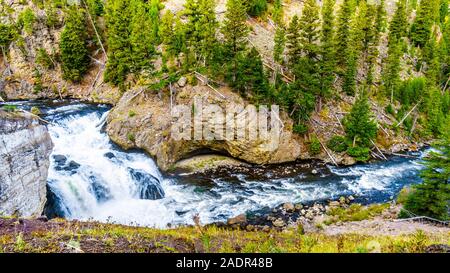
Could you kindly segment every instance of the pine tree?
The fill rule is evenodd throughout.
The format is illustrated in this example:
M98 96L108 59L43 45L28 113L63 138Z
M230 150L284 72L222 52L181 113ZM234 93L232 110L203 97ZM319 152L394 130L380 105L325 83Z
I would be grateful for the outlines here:
M390 23L389 29L388 46L398 42L401 38L405 37L408 29L408 23L406 11L406 5L405 0L400 0L397 4L397 8L392 20Z
M449 9L450 1L448 0L441 0L440 5L440 9L439 13L440 17L440 23L443 24L444 24L449 13Z
M140 0L130 0L130 9L132 16L133 14L130 24L130 35L129 40L131 48L131 57L130 72L139 73L143 70L150 71L153 67L153 63L152 63L155 53L154 45L157 39L152 31L153 23L149 14L147 4Z
M298 58L293 70L297 80L303 87L300 92L305 92L311 94L316 97L322 97L321 88L321 80L319 68L319 60L321 51L319 46L320 34L320 26L319 7L315 0L306 0L304 4L302 15L299 21L300 30L299 34L300 52L300 57Z
M186 38L185 35L184 25L180 19L180 18L175 16L170 10L167 10L161 19L160 31L159 31L161 39L166 48L166 50L170 57L175 57L180 53L184 51Z
M385 32L386 26L386 18L387 14L386 13L385 0L381 0L377 7L376 18L376 31L381 37L381 33Z
M384 32L386 19L386 12L384 4L384 0L382 0L375 10L375 21L373 25L372 32L373 38L371 41L369 38L367 57L367 71L366 82L368 86L370 92L372 86L374 82L374 71L377 59L379 56L379 48L382 32Z
M297 15L294 15L291 21L287 30L286 37L287 57L288 55L289 63L289 64L292 70L297 61L302 55L300 40L300 30L299 19Z
M350 113L345 117L343 124L345 128L347 139L352 142L352 146L368 147L371 146L371 140L375 140L377 133L377 125L373 118L373 114L370 109L367 95L363 92L356 100L352 108Z
M431 34L432 27L435 21L438 20L440 0L427 0L425 1L420 1L420 5L419 5L416 18L412 25L411 30L411 39L414 44L415 45L423 48L428 40Z
M222 29L222 33L224 37L224 43L229 53L229 58L234 59L240 52L244 51L248 43L247 40L247 36L249 29L246 23L247 15L246 10L246 6L243 0L227 0L227 12L225 13L225 17Z
M345 65L347 57L346 54L347 49L350 43L352 43L350 35L351 35L351 31L349 22L351 21L352 16L354 9L354 0L343 0L342 4L338 12L336 39L336 53L337 61L338 65L343 66Z
M275 61L280 62L282 61L282 56L284 52L285 48L286 38L286 33L284 24L283 19L284 15L283 11L282 0L275 0L274 5L274 7L273 16L272 16L276 26L276 30L274 40L274 49L273 53Z
M326 97L330 95L332 91L333 85L335 79L336 65L335 38L335 21L334 14L335 0L325 0L322 9L322 18L321 41L321 54L322 58L320 63L321 83L321 97ZM321 100L319 97L319 109L321 104Z
M167 10L163 15L161 18L161 23L159 31L160 36L161 40L165 47L165 49L169 56L175 56L177 50L175 49L174 40L175 17L171 10Z
M216 34L218 25L215 13L215 0L187 0L184 6L185 8L183 12L187 19L187 23L185 28L186 32L186 37L188 45L188 49L194 54L194 63L201 62L205 65L210 58L214 47L217 41Z
M441 70L441 62L443 50L441 42L438 42L438 32L434 31L426 45L423 51L424 58L423 59L426 64L426 69L425 74L428 81L431 85L439 86L440 82Z
M77 82L81 81L84 74L87 72L90 61L89 60L89 53L87 45L88 34L84 17L84 10L75 8L69 8L67 12L67 16L65 21L65 25L61 35L59 47L60 47L63 77L66 80Z
M268 87L268 83L266 77L264 73L263 64L260 55L257 50L253 47L247 54L240 54L238 58L236 74L236 78L232 85L235 88L240 91L242 95L246 97L253 96L258 102L263 99L267 97Z
M129 6L130 4L128 0L107 0L105 8L106 25L108 52L107 50L108 58L104 77L106 82L109 82L117 86L118 85L123 86L127 76L130 71L132 62L131 58L132 54L132 47L129 40L130 34L130 22L132 17L129 11Z
M369 93L372 86L374 78L373 77L373 71L378 55L378 48L380 36L379 32L377 32L377 11L375 5L368 5L366 18L366 22L363 28L363 33L364 37L363 44L363 60L365 76L365 84L367 85Z
M345 54L346 60L345 60L343 80L344 80L342 88L344 92L348 95L356 95L356 80L358 69L358 62L359 56L362 51L364 47L364 30L367 23L366 19L367 11L367 6L365 1L360 1L357 12L354 16L351 23L351 30L350 35L351 43L348 44L345 50Z
M286 38L286 34L285 30L283 26L279 25L276 30L274 40L274 60L280 63L282 62L282 60L283 54L285 50Z
M428 84L431 86L427 88L425 96L424 111L427 117L426 128L429 134L433 136L437 136L441 133L442 125L443 124L445 115L444 116L443 101L444 103L443 97L438 87Z
M443 220L449 220L450 186L450 118L447 118L442 139L433 146L435 150L431 152L424 160L425 169L421 173L421 178L423 179L423 183L414 187L414 190L405 203L404 208L405 209L417 215L431 217Z
M385 67L384 65L382 75L383 85L383 89L386 96L390 96L392 103L393 101L394 92L397 90L400 80L400 75L399 75L401 68L402 45L399 41L395 41L397 42L391 44L391 45L388 49L388 56L385 62Z
M400 61L402 54L402 49L403 43L402 38L406 36L408 25L406 9L406 4L405 0L402 0L397 3L397 8L395 13L391 21L389 26L388 47L388 57L384 62L383 73L382 71L383 88L386 96L390 96L392 102L394 94L398 87L400 80L399 74L401 69L400 65Z
M274 0L272 18L276 25L283 25L283 21L284 13L283 9L282 0Z
M163 6L160 1L161 0L151 0L149 4L149 10L148 15L150 20L149 21L149 25L151 26L151 30L150 35L151 33L151 39L157 43L160 41L159 33L160 23L160 16L159 18L160 11L163 7Z

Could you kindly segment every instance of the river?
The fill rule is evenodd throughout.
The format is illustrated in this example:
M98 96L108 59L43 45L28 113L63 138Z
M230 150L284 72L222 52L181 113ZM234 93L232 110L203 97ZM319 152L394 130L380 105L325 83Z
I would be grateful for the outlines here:
M375 162L347 167L337 167L325 165L318 162L300 162L271 167L257 167L237 171L229 170L195 176L186 174L164 175L160 172L153 160L140 151L124 151L111 142L104 129L109 106L89 104L75 101L55 102L30 102L15 102L19 107L29 110L33 106L38 106L43 114L43 118L51 122L48 128L55 146L52 154L48 180L48 200L45 213L50 216L64 217L68 219L93 220L130 225L149 226L163 228L169 225L191 224L194 215L198 214L203 224L222 221L245 212L257 211L275 207L285 202L310 202L327 200L352 195L361 203L385 202L393 199L404 186L421 182L418 173L422 167L419 160L424 153L417 153L415 158L393 157L384 162Z

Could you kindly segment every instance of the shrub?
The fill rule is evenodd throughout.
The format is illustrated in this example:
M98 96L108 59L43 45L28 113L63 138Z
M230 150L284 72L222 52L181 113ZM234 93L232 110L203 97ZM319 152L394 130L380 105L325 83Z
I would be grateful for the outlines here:
M40 48L37 52L36 57L36 63L40 65L44 68L46 69L50 69L54 68L54 64L50 56L44 48Z
M127 135L127 139L132 142L135 142L135 137L133 133L128 133Z
M391 114L389 115L395 116L395 110L392 105L393 104L388 104L390 105L387 105L385 109L386 113Z
M252 16L259 16L264 13L267 9L267 0L251 0L248 7L248 13Z
M32 34L33 30L33 27L36 20L37 19L33 11L29 8L26 8L20 15L19 13L18 22L19 24L27 34Z
M314 155L316 155L320 153L321 151L321 145L319 139L318 140L317 136L314 136L311 141L309 145L309 149L311 154Z
M328 141L327 146L329 148L335 152L343 152L347 150L347 146L345 138L342 136L334 136Z
M349 147L347 150L348 155L352 156L356 160L360 162L365 162L369 160L370 158L370 149L368 148L356 146L354 147Z
M2 107L4 111L11 112L13 112L17 110L17 106L15 105L3 105L3 107Z
M100 0L87 0L86 2L90 12L91 12L91 14L98 16L102 16L104 13L104 5L102 1Z
M404 187L399 193L397 197L396 202L399 204L404 204L413 191L413 189L409 187Z
M302 135L306 134L308 131L308 126L302 123L300 123L295 125L294 124L293 131L296 133Z
M35 115L38 116L42 114L42 113L38 107L35 106L31 108L30 112Z
M12 25L2 24L0 22L0 47L3 49L1 50L5 50L9 47L10 43L14 41L17 37L17 33Z

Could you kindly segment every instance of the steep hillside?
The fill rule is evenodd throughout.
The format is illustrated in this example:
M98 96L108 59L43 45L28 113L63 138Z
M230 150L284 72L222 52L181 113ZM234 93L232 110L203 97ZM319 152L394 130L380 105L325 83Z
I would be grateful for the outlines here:
M431 9L425 5L406 6L400 15L400 1L359 1L359 7L352 1L258 1L268 3L262 6L251 0L243 13L238 13L241 1L229 1L235 12L227 12L227 1L185 1L181 0L155 1L86 0L74 1L38 0L34 1L4 0L2 4L2 44L0 96L5 100L45 98L74 98L117 105L110 116L109 132L113 140L127 148L142 148L159 159L164 170L179 160L206 149L257 164L286 162L301 158L319 158L332 163L350 164L370 158L384 159L387 154L416 149L439 134L442 122L448 114L448 59L429 52L441 52L445 56L449 22L440 0L433 0L434 17L424 11ZM218 89L231 90L247 104L277 104L281 106L289 135L287 144L274 153L249 149L249 144L212 143L173 143L166 140L168 124L161 125L163 118L145 119L149 115L160 115L174 103L184 101L177 92L195 92L198 88L213 101ZM365 139L363 128L350 137L347 119L357 98L367 93L370 114L378 124L376 132ZM333 42L329 48L344 49L334 56L338 64L328 75L330 86L324 88L325 76L314 69L322 66L326 39L323 32L326 8L324 3L333 3L331 9ZM425 30L431 34L430 42L419 44L411 29L421 22L417 16L432 20ZM242 32L236 52L229 53L228 42L230 35L224 28L231 20ZM430 80L432 70L437 61L439 70L436 81ZM395 33L396 18L402 22L403 32ZM292 23L295 16L302 22L296 29ZM181 79L189 84L185 87L176 84ZM147 134L164 136L154 140ZM309 46L302 36L312 38ZM294 48L295 39L299 39L299 49ZM175 152L162 147L179 147ZM193 33L192 25L198 26L198 33ZM440 104L437 111L431 110L436 103ZM348 4L349 14L342 13ZM143 126L151 126L152 131L145 130ZM175 102L170 95L175 90ZM281 50L280 58L274 55ZM311 23L311 28L301 29Z

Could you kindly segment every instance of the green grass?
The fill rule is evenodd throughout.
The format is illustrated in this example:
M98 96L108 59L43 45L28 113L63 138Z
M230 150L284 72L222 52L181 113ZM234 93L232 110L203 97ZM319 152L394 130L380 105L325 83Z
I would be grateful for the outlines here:
M303 234L296 229L291 229L281 232L274 231L266 232L259 231L255 232L223 229L214 226L202 228L194 227L181 227L174 229L161 230L159 229L130 227L110 224L71 222L60 220L47 222L48 227L45 231L41 228L25 233L14 233L6 234L0 229L0 252L68 252L81 250L83 252L131 252L135 253L146 252L157 253L202 252L227 253L340 253L394 252L398 253L409 252L423 252L430 244L450 244L450 238L448 234L436 235L430 235L420 231L412 235L392 236L371 236L355 234L348 234L336 236L331 236L319 233L309 234Z
M348 208L344 208L340 207L332 208L326 214L332 217L325 221L325 224L329 225L338 222L343 222L358 221L367 220L379 215L391 205L387 204L377 204L371 205L366 207L359 204L353 204Z

